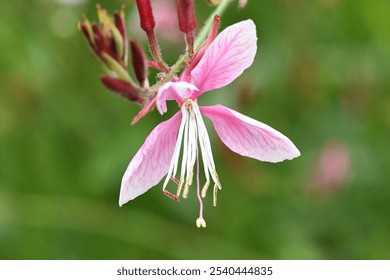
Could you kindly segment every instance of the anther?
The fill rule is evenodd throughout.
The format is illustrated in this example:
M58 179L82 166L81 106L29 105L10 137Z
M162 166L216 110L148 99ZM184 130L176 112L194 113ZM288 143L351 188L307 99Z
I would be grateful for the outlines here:
M207 193L208 188L210 183L210 181L206 181L206 182L202 189L201 194L203 198L205 198Z
M181 201L180 200L179 197L173 194L166 190L163 190L163 193L168 197L177 202Z
M215 172L215 176L217 181L216 183L218 187L219 190L222 190L222 186L220 182L219 177L216 171L213 172Z
M184 189L184 185L183 187L184 181L184 176L181 176L178 186L177 192L177 196L179 197L182 189Z
M216 207L217 205L217 194L218 188L217 184L214 185L213 194L213 206Z
M170 176L170 179L178 185L180 184L180 181L179 180L172 176Z
M187 181L186 184L185 183L182 197L184 198L188 198L189 188L189 184Z

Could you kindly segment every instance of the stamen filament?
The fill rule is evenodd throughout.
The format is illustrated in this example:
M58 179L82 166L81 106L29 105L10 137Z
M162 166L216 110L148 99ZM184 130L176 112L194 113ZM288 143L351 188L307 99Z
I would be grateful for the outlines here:
M186 164L186 188L188 189L189 184L190 180L191 172L191 163L193 140L192 134L193 130L193 124L192 117L190 114L189 118L189 122L187 126L188 128L188 141L187 146L188 144L187 157L185 158ZM186 194L188 195L188 190ZM183 192L183 196L184 198L184 194Z
M163 189L164 190L165 190L170 178L172 174L173 169L175 168L175 172L176 174L176 170L175 166L177 166L177 164L179 157L182 139L183 137L183 130L187 119L186 114L182 114L182 118L177 140L173 156L171 162L167 177L166 178L164 182ZM175 177L175 174L172 176Z
M183 110L187 117L187 120L185 124L184 141L183 151L181 169L181 182L182 184L186 184L185 180L183 183L182 178L184 179L185 178L186 170L188 171L187 164L187 157L189 147L188 138L189 126L188 124L190 117L188 112L183 105L182 112Z
M178 145L179 145L177 153L175 155L175 162L173 172L174 176L176 176L178 163L182 141L183 137L184 130L188 119L188 115L187 112L183 112L182 110L182 120L178 137L177 141L179 141Z
M177 201L182 191L182 198L187 198L189 193L189 189L193 181L195 163L196 165L197 196L200 206L200 215L196 222L198 227L205 227L206 224L203 218L203 203L202 199L206 196L207 191L212 179L214 183L213 194L213 205L216 206L217 202L217 191L222 188L218 175L216 171L209 137L197 103L188 98L183 104L181 108L182 118L178 134L177 141L168 174L163 187L164 193L169 197ZM178 168L181 149L182 147L180 180L174 179L178 186L176 196L167 191L165 189L170 178L175 178ZM199 176L199 146L200 148L206 182L201 190Z

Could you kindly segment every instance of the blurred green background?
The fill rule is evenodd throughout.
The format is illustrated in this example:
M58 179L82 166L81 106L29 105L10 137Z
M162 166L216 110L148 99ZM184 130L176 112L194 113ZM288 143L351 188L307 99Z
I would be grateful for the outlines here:
M295 160L276 164L264 163L235 155L220 142L211 126L209 130L223 190L219 193L218 206L214 209L210 193L205 202L206 229L197 229L195 223L199 207L193 190L189 199L176 203L161 194L161 184L121 208L118 204L120 182L127 165L152 129L169 115L160 116L156 109L132 128L129 123L140 108L111 94L100 84L99 77L103 72L91 56L85 40L75 25L84 13L96 22L95 5L99 2L112 13L126 3L129 19L134 11L133 1L20 0L2 2L0 15L0 259L390 259L390 129L390 19L390 2L386 0L282 0L250 1L246 9L238 9L235 2L222 18L222 28L243 19L252 18L258 27L259 49L254 64L238 79L226 88L201 96L200 104L223 104L270 125L288 136L300 149L302 156ZM169 62L174 62L184 44L161 40L163 54ZM213 9L205 1L196 0L196 7L199 27ZM130 32L136 34L138 27L129 20ZM171 115L176 105L170 103Z

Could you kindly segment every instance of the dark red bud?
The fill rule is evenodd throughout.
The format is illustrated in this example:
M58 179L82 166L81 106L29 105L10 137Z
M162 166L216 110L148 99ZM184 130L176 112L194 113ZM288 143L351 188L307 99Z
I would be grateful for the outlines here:
M118 56L117 49L115 41L113 37L112 37L110 38L109 39L109 47L111 51L111 55L116 61L117 59L118 63L120 58Z
M138 44L133 40L131 40L130 43L131 48L132 64L136 77L140 85L143 86L143 84L145 80L147 71L146 58L145 54Z
M88 43L92 49L96 49L95 48L94 44L93 44L91 39L87 28L85 24L80 24L80 28L82 31L88 42Z
M104 39L98 27L94 22L91 26L92 26L92 31L93 31L96 48L96 51L101 52L99 51L104 51L106 48L105 44Z
M151 2L150 0L136 0L137 5L140 18L140 24L142 29L146 32L151 31L154 29L155 25L155 21L153 15L152 9Z
M126 33L125 24L123 18L121 17L119 12L115 12L114 14L115 24L116 27L119 31L123 38L125 42L126 40Z
M107 76L103 76L102 75L101 80L106 87L110 90L127 99L131 101L137 101L138 99L138 94L136 90L131 84L124 81L120 79Z
M112 38L107 38L105 39L101 33L98 27L94 22L93 24L91 24L94 35L95 47L94 46L95 53L99 56L103 55L102 54L102 53L106 53L110 55L112 57L117 60L117 56L115 55L116 51L115 52L115 47L111 47L115 44ZM106 41L107 40L109 40L109 44L108 46Z
M192 32L196 27L195 13L194 8L194 1L192 0L176 0L178 14L179 24L179 28L181 32L186 33Z
M96 23L92 23L91 25L93 33L95 34L93 35L97 35L102 36L100 32L99 28Z

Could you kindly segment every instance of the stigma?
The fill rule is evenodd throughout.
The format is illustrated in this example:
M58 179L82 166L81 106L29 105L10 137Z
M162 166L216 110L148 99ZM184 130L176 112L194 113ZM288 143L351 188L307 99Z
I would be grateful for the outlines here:
M180 196L187 199L195 174L197 179L196 188L197 196L199 201L200 207L199 217L196 223L198 227L205 227L206 224L203 218L203 205L202 198L206 197L208 188L211 182L214 182L213 197L213 205L216 206L217 202L217 191L222 189L215 166L209 137L197 103L191 99L187 99L181 106L182 118L173 155L168 173L163 186L163 192L170 198L174 197L177 202ZM203 167L205 182L201 190L200 188L199 177L199 154L201 157ZM168 192L166 188L170 179L176 183L178 187L175 195ZM194 173L195 166L197 170L196 174ZM178 173L180 165L180 175ZM179 175L178 179L175 175ZM181 163L179 164L181 158Z

